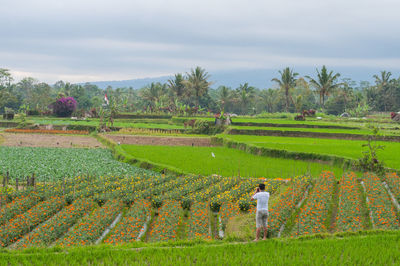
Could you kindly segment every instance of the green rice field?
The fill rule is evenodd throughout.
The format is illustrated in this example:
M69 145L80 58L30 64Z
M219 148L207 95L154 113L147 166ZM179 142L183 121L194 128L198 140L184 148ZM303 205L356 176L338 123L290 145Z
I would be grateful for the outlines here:
M222 147L202 147L180 146L159 146L137 145L121 145L124 150L135 158L145 160L163 166L172 167L186 173L193 173L203 175L209 175L216 174L226 176L236 176L269 177L267 178L280 177L285 178L310 173L311 175L318 176L322 170L328 170L334 172L336 176L341 176L343 171L340 167L296 160L256 156L239 150ZM213 152L215 157L211 156Z
M363 156L362 151L367 150L361 146L367 141L351 140L325 139L319 138L280 137L270 136L259 136L237 135L218 135L226 139L242 143L251 144L260 147L264 147L274 149L278 149L296 152L301 152L314 153L328 155L333 155L353 159L357 159ZM378 141L377 144L384 146L384 149L378 151L379 158L389 167L396 169L400 169L400 159L398 156L400 149L400 143L394 142L388 142Z

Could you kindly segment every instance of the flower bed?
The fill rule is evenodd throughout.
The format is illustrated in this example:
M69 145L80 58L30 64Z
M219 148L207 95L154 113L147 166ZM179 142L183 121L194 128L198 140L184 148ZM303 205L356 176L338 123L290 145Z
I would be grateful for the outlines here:
M188 238L191 239L199 238L204 239L211 239L211 235L209 229L210 224L209 223L209 211L208 204L204 202L196 202L196 203L192 205L188 222Z
M115 230L111 234L104 242L107 243L115 244L135 241L139 235L140 232L146 222L147 217L151 214L151 205L149 201L142 200L138 200L138 201L134 203L128 211L125 216Z
M400 180L399 176L395 173L390 173L386 174L385 180L393 194L397 201L398 202L400 202Z
M177 232L178 228L182 222L182 209L177 201L166 201L163 205L159 210L159 214L155 218L152 229L149 234L149 238L151 242L160 241L177 240Z
M235 217L233 216L238 216L240 213L239 205L235 202L226 202L221 205L221 206L219 214L220 214L220 217L222 224L223 229L225 229L227 224L228 224L230 218Z
M25 248L31 246L46 246L52 243L56 240L63 234L80 218L86 213L95 208L95 204L92 200L86 199L78 199L70 205L66 207L46 222L42 224L29 234L24 237L17 242L15 246L17 248Z
M333 173L329 172L323 172L317 182L312 192L309 196L305 205L301 209L299 214L297 215L294 227L292 231L292 236L298 236L304 234L312 234L326 232L327 228L327 223L329 220L328 214L332 203L332 198L335 179Z
M395 210L388 193L385 189L379 178L375 175L371 174L365 174L363 178L367 197L368 197L368 206L371 212L372 216L372 223L374 228L381 229L385 229L390 230L399 229L399 222Z
M65 201L63 197L54 197L46 201L38 203L36 206L30 209L24 213L18 215L14 218L5 224L0 228L0 244L2 247L7 246L15 242L25 234L29 232L39 224L43 222L60 210L65 205Z
M118 200L108 200L103 206L88 214L72 228L67 232L65 236L57 241L56 244L63 246L85 245L92 244L96 241L110 224L114 221L117 216L121 211L123 207L123 203Z
M350 173L343 176L340 182L339 199L338 210L336 220L337 229L340 231L355 231L363 229L362 218L362 214L361 212L362 208L361 204L363 199L362 198L357 181L357 177L354 173Z
M278 201L274 205L269 208L269 214L268 225L270 236L275 237L277 236L281 227L289 218L293 211L295 207L300 201L303 197L309 182L309 178L299 178L292 181L286 191L281 194Z
M3 131L10 133L30 133L49 134L67 134L84 135L88 135L89 133L89 131L79 130L65 130L45 129L20 129L14 128L12 129L6 129Z
M21 196L17 197L9 203L0 209L0 225L4 224L17 215L23 213L32 207L39 202L39 198L35 193L31 193L31 195L29 196Z

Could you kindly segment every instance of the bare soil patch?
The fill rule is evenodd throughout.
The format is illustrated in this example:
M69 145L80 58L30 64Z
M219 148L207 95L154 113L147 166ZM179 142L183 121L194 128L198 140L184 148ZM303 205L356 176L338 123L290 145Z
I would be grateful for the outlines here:
M122 144L145 145L149 145L172 146L208 146L206 147L213 146L210 138L203 138L181 137L166 137L144 136L120 135L106 135L106 137L118 143Z
M0 138L3 136L4 140L3 146L10 146L33 147L50 147L73 148L98 148L104 146L94 138L90 136L73 136L46 134L29 134L1 133Z

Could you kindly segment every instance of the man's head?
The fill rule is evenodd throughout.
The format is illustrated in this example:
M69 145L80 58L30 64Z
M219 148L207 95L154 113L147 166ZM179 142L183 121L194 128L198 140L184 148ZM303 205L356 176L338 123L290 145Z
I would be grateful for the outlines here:
M264 191L265 189L265 185L266 184L263 183L259 184L259 187L261 191Z

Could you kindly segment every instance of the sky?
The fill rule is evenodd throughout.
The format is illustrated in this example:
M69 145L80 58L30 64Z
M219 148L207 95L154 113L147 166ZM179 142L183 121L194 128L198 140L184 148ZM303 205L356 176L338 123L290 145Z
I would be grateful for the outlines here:
M332 69L345 67L363 69L369 68L390 70L397 77L400 70L400 0L250 0L246 1L228 0L204 0L200 1L184 0L67 0L1 0L0 9L0 68L10 69L16 80L29 76L50 83L60 80L75 82L130 79L170 75L179 72L188 72L192 67L201 66L209 72L261 69L280 69L284 67L319 67L324 64Z

